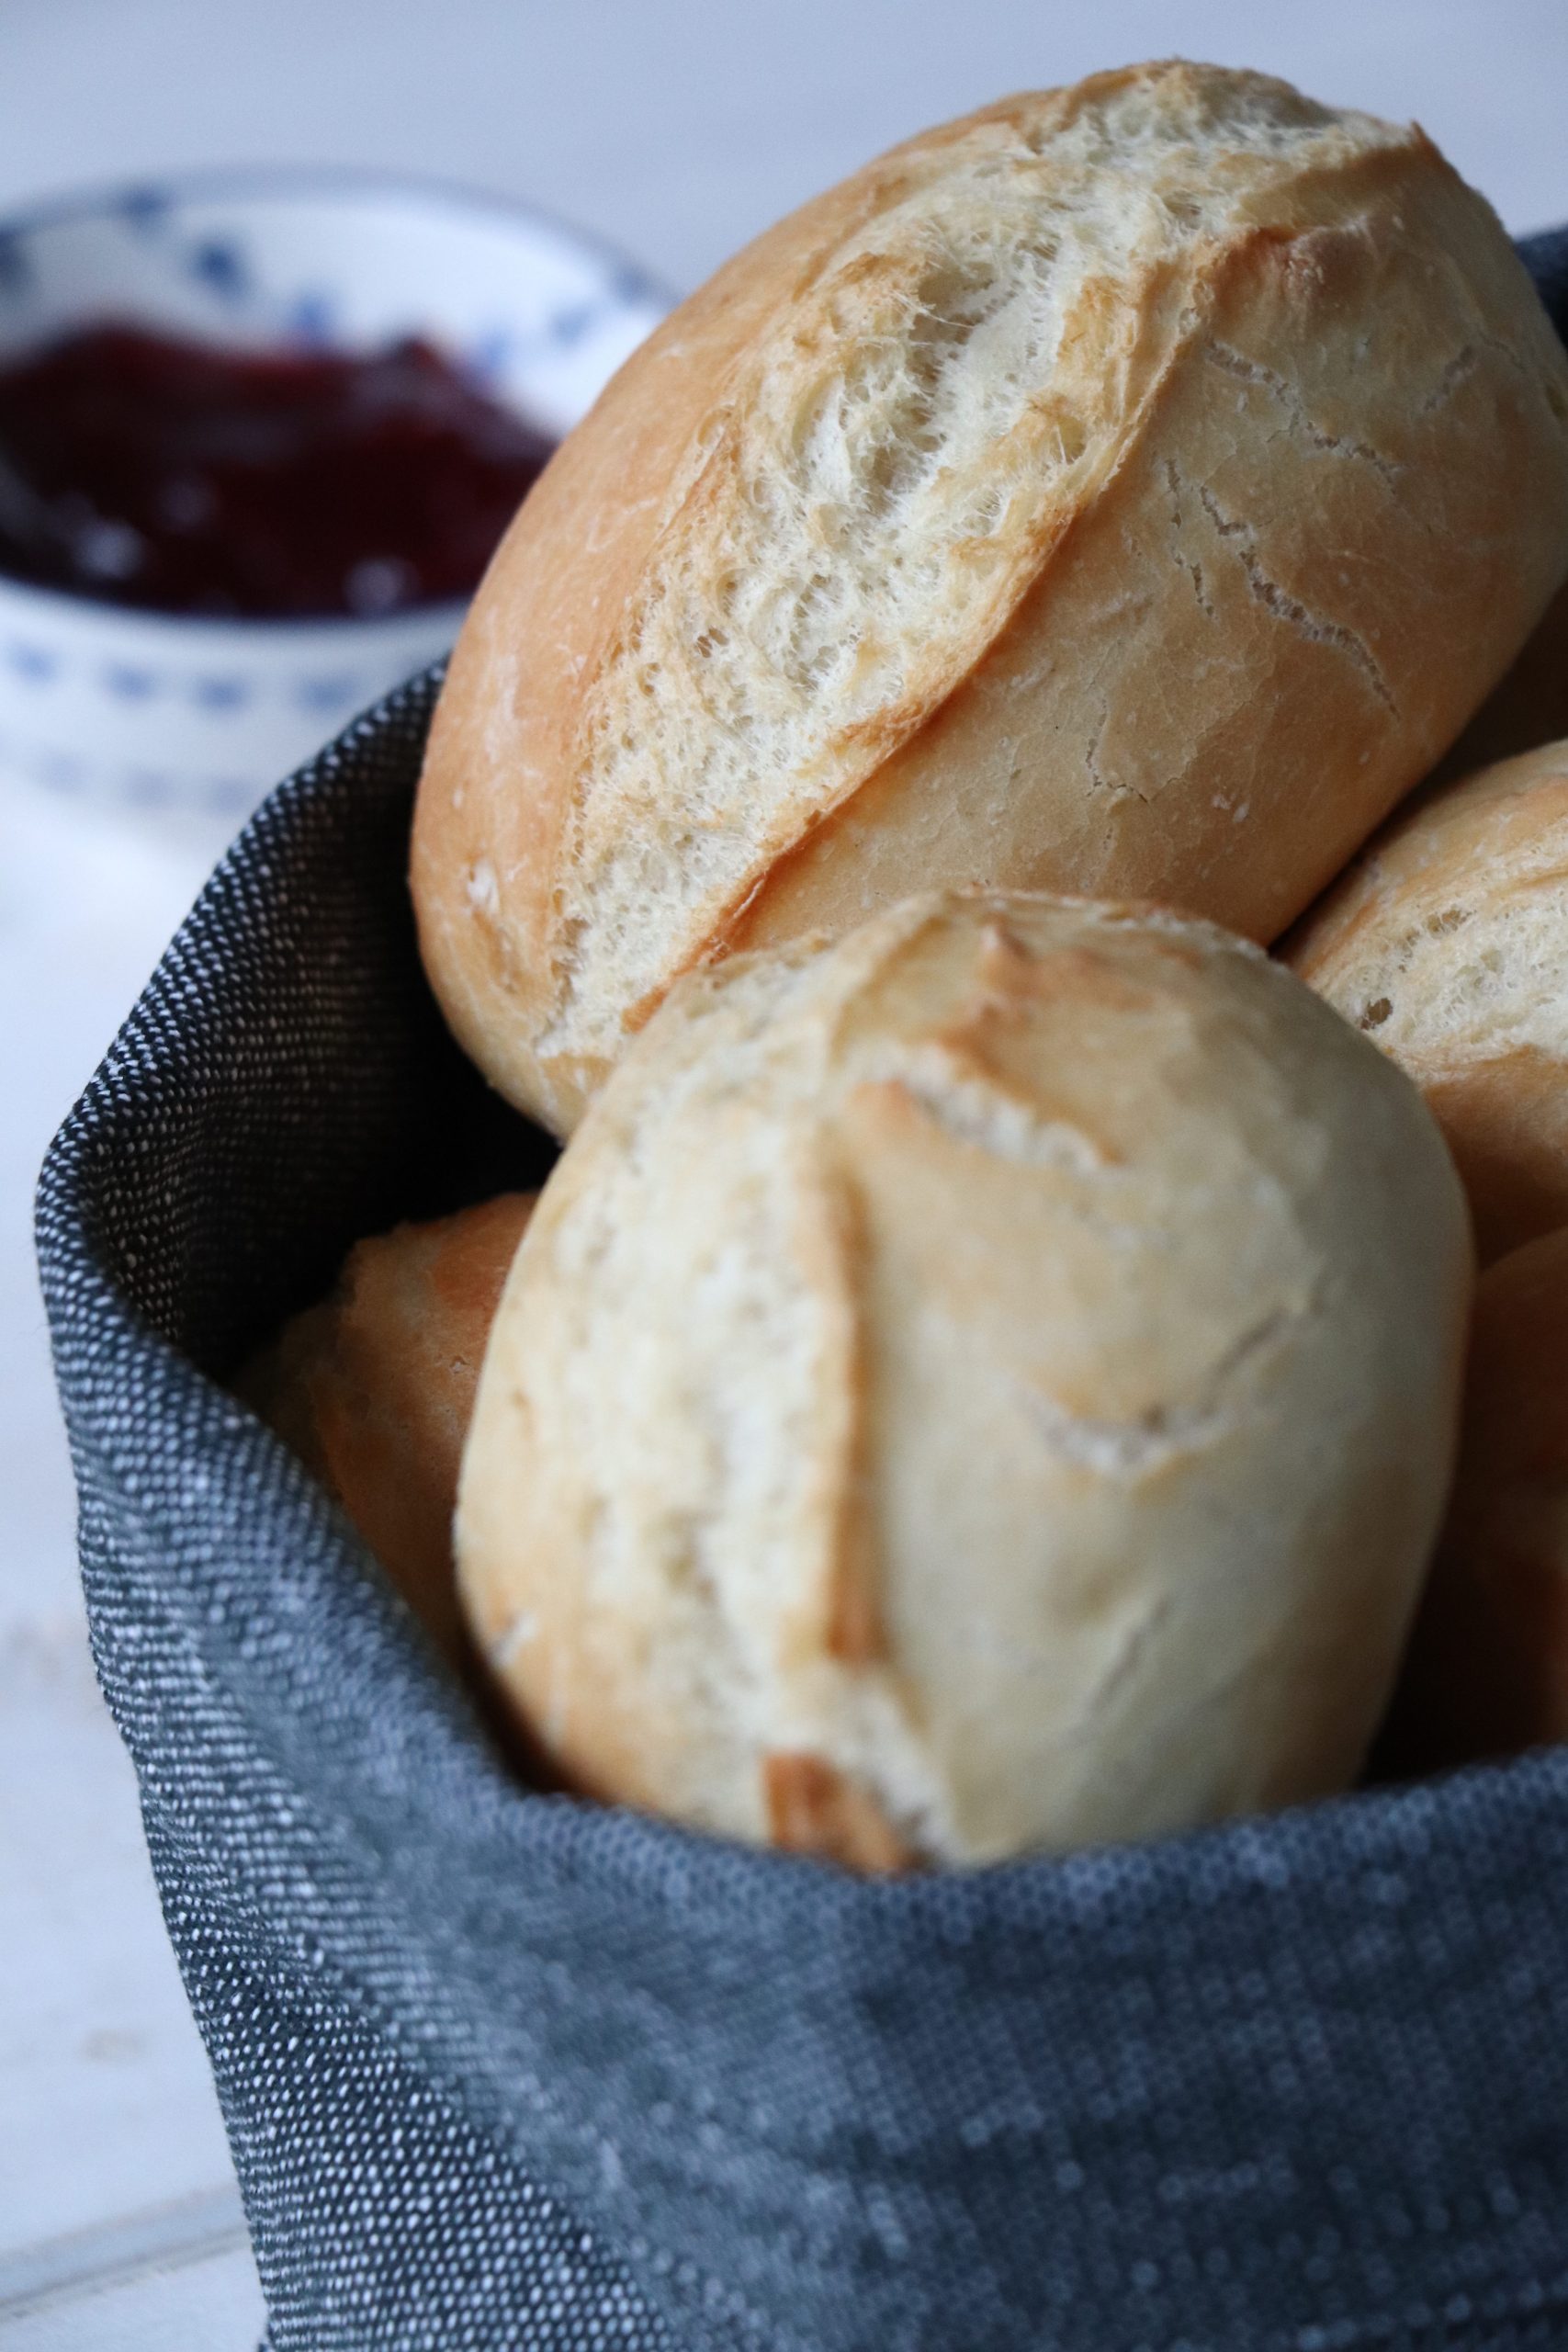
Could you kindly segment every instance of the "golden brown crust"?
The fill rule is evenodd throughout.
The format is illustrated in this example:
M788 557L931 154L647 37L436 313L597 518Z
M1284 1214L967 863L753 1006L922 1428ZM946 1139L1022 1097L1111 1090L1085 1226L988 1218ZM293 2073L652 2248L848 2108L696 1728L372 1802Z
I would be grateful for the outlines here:
M874 1798L819 1758L811 1755L774 1753L762 1759L770 1841L779 1849L832 1860L867 1874L895 1874L914 1867L915 1858L895 1832Z
M1478 1286L1467 1374L1461 1445L1451 1505L1401 1680L1385 1744L1389 1768L1400 1773L1436 1770L1568 1737L1568 1230L1540 1238L1492 1266Z
M459 1038L502 1090L563 1132L673 977L714 955L844 926L919 888L984 882L1159 897L1272 937L1438 754L1519 648L1568 559L1568 366L1500 225L1419 135L1325 111L1259 78L1172 63L1013 99L908 142L773 229L682 307L630 361L525 503L469 616L435 719L416 818L412 875L427 968ZM1021 406L982 448L970 411L1025 363L967 334L985 274L1027 264L1046 342L1058 272L1061 328ZM872 393L914 421L839 502L834 485L861 446L821 439L874 355L905 339L908 369ZM947 492L909 492L905 477L939 420L956 435ZM811 615L865 559L866 592L830 625ZM1091 203L1102 257L1074 243L1078 204ZM1107 163L1086 164L1102 120Z
M298 1316L239 1376L235 1386L332 1492L442 1651L455 1660L465 1640L453 1579L451 1525L461 1454L491 1322L536 1195L509 1194L432 1223L408 1224L355 1245L329 1299Z
M1568 1220L1568 743L1556 743L1423 792L1393 819L1280 948L1282 958L1417 1081L1443 1131L1467 1185L1483 1265Z
M829 1408L819 1460L801 1466L817 1487L823 1533L820 1590L804 1612L799 1637L803 1651L820 1650L855 1668L887 1660L888 1652L877 1587L874 1539L867 1521L869 1395L862 1309L855 1275L864 1246L863 1222L852 1179L823 1167L803 1183L796 1233L799 1260L827 1306L820 1390Z

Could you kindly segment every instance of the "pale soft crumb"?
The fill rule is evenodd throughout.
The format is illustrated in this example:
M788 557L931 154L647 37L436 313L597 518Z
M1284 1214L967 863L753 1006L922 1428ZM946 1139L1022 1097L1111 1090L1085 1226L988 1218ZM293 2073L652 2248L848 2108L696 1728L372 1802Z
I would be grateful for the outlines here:
M1568 883L1555 882L1515 898L1452 905L1431 915L1416 929L1348 961L1314 984L1395 1060L1413 1069L1438 1069L1527 1046L1568 1060Z

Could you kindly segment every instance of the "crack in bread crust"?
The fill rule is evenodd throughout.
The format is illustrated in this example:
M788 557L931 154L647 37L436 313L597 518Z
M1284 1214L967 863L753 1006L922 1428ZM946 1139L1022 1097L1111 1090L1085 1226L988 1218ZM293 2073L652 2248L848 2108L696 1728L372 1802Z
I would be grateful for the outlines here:
M1325 645L1343 654L1361 673L1374 695L1391 717L1398 718L1398 708L1383 673L1365 639L1348 627L1311 610L1265 572L1258 552L1258 530L1246 517L1227 514L1207 484L1200 484L1199 500L1217 536L1225 542L1235 541L1234 554L1243 569L1251 596L1280 621L1312 642Z

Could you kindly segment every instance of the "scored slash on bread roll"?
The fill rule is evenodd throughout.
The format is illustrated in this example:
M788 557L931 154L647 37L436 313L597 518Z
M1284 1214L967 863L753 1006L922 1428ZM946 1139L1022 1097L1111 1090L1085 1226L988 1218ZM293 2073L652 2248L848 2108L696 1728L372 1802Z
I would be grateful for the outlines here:
M1478 1284L1465 1387L1462 1438L1452 1498L1383 1744L1393 1770L1429 1770L1568 1737L1568 1229L1540 1238L1491 1267Z
M678 986L609 1080L548 1180L497 1313L464 1460L457 1526L460 1590L479 1645L532 1733L576 1786L724 1832L884 1870L907 1860L961 1862L1161 1831L1347 1784L1386 1698L1446 1487L1471 1256L1463 1201L1450 1159L1414 1087L1287 973L1241 940L1168 912L977 892L918 898L839 940L735 958Z
M904 144L774 227L679 308L624 368L525 501L467 618L434 718L415 818L412 877L426 968L458 1039L506 1096L563 1134L677 974L728 952L849 925L919 888L981 883L1158 898L1269 940L1302 910L1400 795L1425 775L1513 658L1568 564L1568 362L1499 221L1419 132L1318 106L1267 77L1174 62L1012 98Z
M466 1645L453 1577L451 1527L460 1458L490 1324L536 1195L514 1193L432 1222L408 1224L355 1245L328 1299L295 1317L238 1378L235 1390L268 1422L335 1498L442 1652L455 1660Z
M1557 742L1426 793L1392 820L1281 947L1283 960L1416 1080L1444 1132L1468 1189L1483 1264L1568 1220L1568 742Z

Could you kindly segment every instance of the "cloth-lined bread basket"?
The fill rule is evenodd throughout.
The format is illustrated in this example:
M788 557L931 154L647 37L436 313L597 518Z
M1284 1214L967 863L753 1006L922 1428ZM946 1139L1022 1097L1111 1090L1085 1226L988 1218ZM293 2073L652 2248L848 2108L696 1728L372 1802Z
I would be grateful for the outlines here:
M880 1884L521 1787L355 1538L304 1473L220 1384L281 1315L320 1293L355 1237L541 1175L552 1148L491 1097L446 1036L419 971L404 882L409 810L436 680L423 677L376 709L276 793L220 867L48 1158L39 1197L39 1255L80 1487L83 1566L99 1674L135 1761L169 1928L216 2074L266 2291L273 2352L686 2349L698 2352L1445 2352L1568 2344L1568 1755L1555 1754L1148 1847ZM1568 295L1568 233L1525 248L1561 325Z

